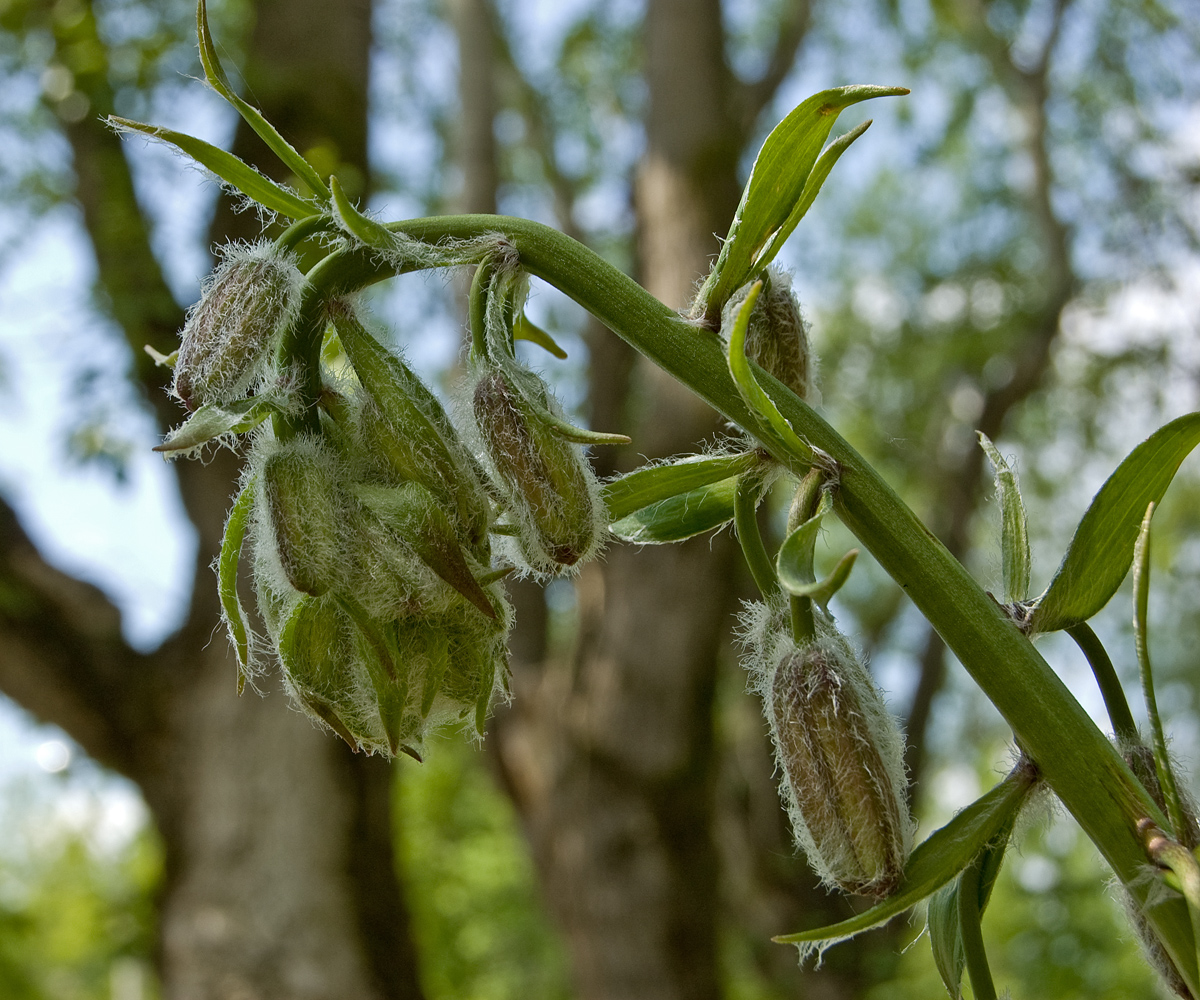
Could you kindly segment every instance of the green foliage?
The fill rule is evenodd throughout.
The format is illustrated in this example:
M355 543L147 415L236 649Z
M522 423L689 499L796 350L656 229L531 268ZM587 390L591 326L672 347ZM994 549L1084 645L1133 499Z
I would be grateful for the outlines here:
M570 996L564 950L547 920L538 895L532 864L509 800L498 790L481 751L456 740L443 740L424 765L400 765L395 810L400 856L420 959L422 981L428 1000L528 1000L563 1000Z
M161 853L154 835L147 829L116 850L97 844L95 830L75 829L49 813L44 803L28 809L23 830L8 838L0 855L0 995L7 1000L115 1000L122 982L129 991L135 982L141 986L141 1000L153 1000L158 995L151 963L154 928L153 893L161 877ZM22 791L10 784L5 790L8 808L31 805Z
M1105 887L1107 869L1070 819L1059 815L1050 824L1019 831L1021 849L1010 853L996 883L982 928L996 986L1021 1000L1125 1000L1160 996L1155 978L1143 959L1118 902ZM947 996L928 948L918 945L904 951L893 979L872 989L863 1000L925 1000Z

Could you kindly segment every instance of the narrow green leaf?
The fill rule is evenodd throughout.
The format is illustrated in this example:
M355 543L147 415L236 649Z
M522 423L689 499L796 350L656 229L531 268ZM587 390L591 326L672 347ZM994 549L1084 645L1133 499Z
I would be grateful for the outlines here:
M1031 561L1026 514L1016 474L984 432L978 432L980 443L994 468L997 494L1000 500L1002 520L1001 544L1005 600L1010 603L1025 600L1028 596L1030 581Z
M539 346L555 357L561 359L566 359L568 354L546 331L530 321L525 314L521 313L514 324L513 335L515 340L526 340Z
M799 104L768 136L757 157L733 223L714 269L700 294L708 315L716 315L735 290L751 279L765 249L779 231L798 222L809 190L809 203L840 153L861 133L861 129L832 153L810 189L809 181L818 157L841 110L853 104L877 97L907 94L906 87L851 86L822 91Z
M344 230L364 244L380 250L388 251L396 249L397 239L387 228L360 212L345 194L336 177L331 177L330 184L332 203L335 216Z
M959 889L958 906L959 928L966 968L975 1000L998 1000L986 953L986 948L982 937L983 889L980 881L984 859L980 856L965 868L958 878Z
M757 508L763 497L765 480L761 473L748 473L739 477L735 498L734 530L748 568L763 598L769 599L780 590L776 577L775 568L765 548L757 518Z
M738 477L734 476L664 500L641 509L611 524L609 530L618 538L640 544L658 544L680 541L720 527L732 520L735 512L735 500Z
M806 180L802 194L783 225L776 231L762 251L755 257L750 277L757 277L774 259L788 238L806 214L838 159L872 124L871 120L867 120L835 140L824 150Z
M240 492L229 512L217 564L218 590L224 618L237 656L239 671L238 690L240 694L244 685L244 671L248 664L249 626L237 592L237 580L240 556L249 514L253 502L255 482L252 478Z
M675 460L667 464L647 466L605 484L602 489L602 496L612 521L620 520L641 509L669 498L754 469L761 463L759 454L751 451L732 455L710 456L694 455Z
M264 421L274 409L269 405L256 399L245 399L222 405L206 404L197 409L182 425L169 433L162 443L151 449L169 458L188 452L227 433L245 433Z
M745 344L751 314L763 287L762 281L757 281L740 307L733 326L728 335L727 361L730 373L739 392L747 406L758 416L766 420L766 426L778 439L786 449L797 454L811 454L811 448L798 437L788 421L783 417L775 403L762 388L755 375L746 354Z
M242 117L293 174L307 186L313 194L326 201L330 199L330 191L310 163L296 151L258 110L238 96L233 90L219 60L212 39L207 19L206 0L197 0L197 32L202 65L208 82Z
M1083 518L1050 585L1037 602L1031 621L1032 632L1048 632L1067 628L1093 617L1115 593L1132 564L1134 548L1147 504L1161 500L1183 460L1200 441L1200 412L1183 416L1162 427L1130 453L1096 495Z
M906 867L904 880L893 895L870 909L839 923L776 937L777 942L811 946L810 951L820 950L885 923L927 897L957 876L1016 816L1035 779L1035 773L1027 766L1019 766L1008 777L934 833L914 850Z
M959 918L960 879L956 878L931 896L928 902L926 924L930 939L932 955L939 975L953 1000L961 1000L962 995L961 984L965 961Z
M1186 836L1187 824L1167 748L1165 735L1156 699L1148 645L1148 602L1149 598L1151 522L1156 505L1152 502L1146 508L1134 549L1133 572L1135 646L1144 698L1151 729L1155 766L1159 783L1167 808L1167 814L1176 840Z
M119 130L140 133L175 146L203 166L254 201L272 211L293 219L300 219L319 214L320 208L315 202L302 198L263 175L231 153L190 135L110 115L107 121Z

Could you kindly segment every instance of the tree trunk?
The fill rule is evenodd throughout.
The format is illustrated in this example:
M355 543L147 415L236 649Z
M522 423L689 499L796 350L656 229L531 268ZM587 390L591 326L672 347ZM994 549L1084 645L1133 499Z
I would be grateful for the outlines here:
M6 590L22 598L0 610L0 688L44 720L59 724L100 762L121 771L141 786L164 842L167 872L160 896L159 957L165 996L172 999L395 1000L420 997L406 911L394 867L389 801L392 769L382 760L353 755L290 707L274 676L262 679L263 694L236 695L236 666L224 636L213 636L218 610L210 563L217 550L239 460L223 451L208 462L177 465L185 506L200 535L195 587L187 624L157 652L141 657L121 640L116 612L102 595L45 565L6 508L0 567ZM254 98L285 135L361 192L366 174L366 82L371 15L369 0L330 5L310 0L263 0L259 5L247 72ZM147 341L167 352L183 314L171 301L153 257L117 137L91 115L64 128L75 158L77 193L99 265L99 278L136 358L136 370L163 425L183 416L163 393L164 375L147 364L140 348ZM97 114L112 110L105 66L74 77ZM98 42L89 8L83 21L60 25L57 42L67 64L83 33ZM224 201L214 224L214 239L248 235L253 219L232 214ZM280 170L241 127L234 148L278 177Z

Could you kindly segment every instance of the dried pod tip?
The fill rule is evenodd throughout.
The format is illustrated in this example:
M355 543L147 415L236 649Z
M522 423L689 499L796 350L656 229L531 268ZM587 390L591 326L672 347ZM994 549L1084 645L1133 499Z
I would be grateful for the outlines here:
M251 246L233 245L224 249L225 258L205 284L201 298L188 315L174 369L173 392L191 411L206 403L227 403L247 395L262 373L282 332L297 308L300 283L303 279L290 256L280 254L269 242Z
M842 640L822 637L802 650L788 649L777 665L770 683L770 716L778 757L784 773L784 795L789 803L798 841L825 882L848 892L883 898L899 885L911 844L913 823L907 811L901 737L865 670Z
M510 498L513 510L520 522L522 548L534 569L552 571L577 564L595 554L600 534L599 501L595 479L578 447L564 440L552 427L542 421L532 406L510 383L509 378L498 369L486 369L474 388L473 401L474 417L492 463Z

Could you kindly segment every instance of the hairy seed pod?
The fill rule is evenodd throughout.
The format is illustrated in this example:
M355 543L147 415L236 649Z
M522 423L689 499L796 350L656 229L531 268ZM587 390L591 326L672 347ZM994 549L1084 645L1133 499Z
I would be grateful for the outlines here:
M360 409L359 418L363 445L384 461L398 481L412 480L424 486L447 508L467 545L478 547L485 542L490 516L489 503L478 476L475 462L436 397L403 361L383 348L357 321L344 304L336 304L331 310L340 339L369 399Z
M863 667L840 637L821 636L803 649L788 648L771 677L769 714L779 760L784 774L784 796L789 802L797 838L824 881L848 892L883 897L892 892L901 880L912 840L912 822L907 811L900 735Z
M751 314L745 348L747 356L770 374L786 385L801 399L806 399L811 391L813 372L808 336L808 327L792 289L790 279L782 269L771 268L766 276L767 284ZM744 303L749 290L749 285L735 293L723 311L723 326L732 323Z
M593 477L579 449L538 418L533 409L499 369L487 369L476 384L473 396L474 418L493 465L508 494L513 511L521 523L523 552L534 569L552 572L590 557L598 546L598 502Z
M287 580L295 590L315 596L325 594L338 578L340 537L344 505L337 483L336 458L319 439L302 435L272 451L263 462L261 472L261 496L271 528L280 563Z
M298 308L300 283L303 279L291 257L277 252L269 242L252 246L234 245L224 248L225 259L207 281L201 297L188 316L181 337L171 390L191 411L206 403L228 403L247 396L274 352L280 335Z

